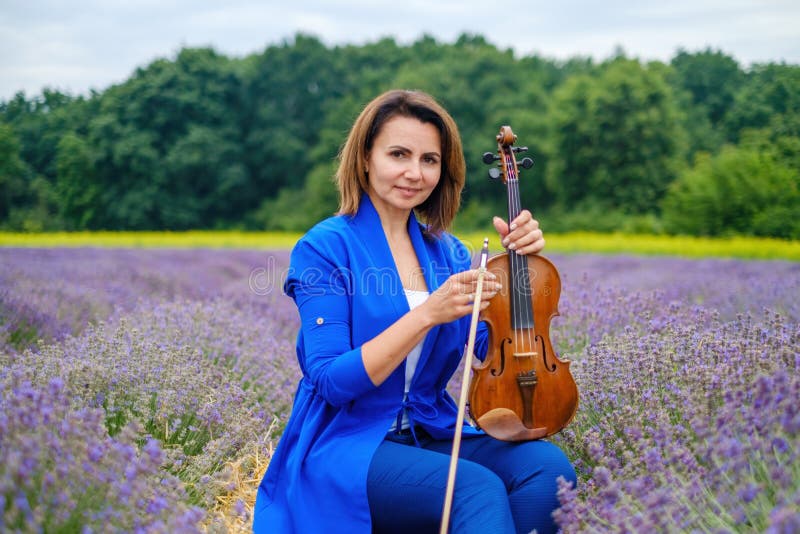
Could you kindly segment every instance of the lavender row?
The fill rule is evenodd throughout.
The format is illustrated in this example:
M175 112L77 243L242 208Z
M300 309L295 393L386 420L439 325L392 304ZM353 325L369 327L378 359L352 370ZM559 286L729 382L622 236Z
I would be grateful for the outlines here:
M2 248L0 252L0 347L5 346L7 350L18 351L34 346L38 339L53 341L81 332L88 324L127 312L142 304L180 299L205 300L220 296L250 304L273 305L280 292L280 276L288 264L288 252L194 250L78 249L20 249Z
M0 347L15 351L34 346L37 340L54 341L82 331L86 325L132 309L139 303L185 298L201 300L222 296L234 301L285 308L280 316L288 328L296 327L296 318L288 300L281 297L281 283L288 268L288 251L200 250L66 249L4 249L0 249ZM554 321L553 337L562 351L580 350L587 342L596 342L605 334L619 331L632 321L661 320L667 304L676 303L683 307L697 305L715 309L728 319L741 312L759 313L765 308L780 312L792 320L800 320L800 264L789 262L744 261L717 259L696 260L618 256L577 255L552 257L562 275L564 288L560 305L561 317ZM647 302L654 294L661 305L653 307Z

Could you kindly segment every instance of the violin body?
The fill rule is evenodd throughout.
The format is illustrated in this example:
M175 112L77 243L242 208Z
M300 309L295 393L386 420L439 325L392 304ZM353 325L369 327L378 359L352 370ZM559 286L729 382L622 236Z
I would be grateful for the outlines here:
M481 318L487 323L489 334L487 356L481 364L473 366L473 375L470 393L470 413L480 428L497 438L509 441L519 441L542 438L557 433L571 421L577 411L578 401L578 389L569 369L570 362L558 359L549 336L551 318L557 316L561 287L560 276L554 265L543 256L535 255L526 257L532 293L529 297L535 319L533 327L512 328L511 322L513 301L506 289L511 287L509 258L502 253L489 259L486 269L497 276L504 290L493 298Z
M470 414L480 428L497 439L508 441L522 441L542 438L557 433L572 420L578 408L578 389L569 369L570 362L559 359L549 337L550 320L557 315L561 288L560 276L552 262L540 255L523 256L510 251L488 259L487 269L495 275L503 288L490 302L481 317L487 324L489 333L487 355L482 363L473 365L473 375L469 394ZM509 222L520 212L515 160L510 146L515 138L509 127L504 126L497 136L505 181L509 187Z

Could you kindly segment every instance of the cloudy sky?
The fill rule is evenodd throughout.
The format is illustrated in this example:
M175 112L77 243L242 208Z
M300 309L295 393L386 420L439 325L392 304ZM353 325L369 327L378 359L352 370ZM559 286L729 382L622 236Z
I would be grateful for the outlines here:
M370 42L389 35L401 43L411 43L425 32L446 43L464 32L479 34L500 48L513 48L519 55L536 54L560 60L579 55L603 60L620 47L630 56L668 61L679 47L692 51L710 47L734 56L743 66L770 61L800 64L800 0L560 0L544 1L460 0L297 0L286 2L238 0L0 0L0 102L23 89L30 98L47 86L74 94L85 94L91 89L102 90L125 79L137 68L161 57L171 58L183 46L211 46L228 56L244 56L289 39L298 31L315 35L328 45Z

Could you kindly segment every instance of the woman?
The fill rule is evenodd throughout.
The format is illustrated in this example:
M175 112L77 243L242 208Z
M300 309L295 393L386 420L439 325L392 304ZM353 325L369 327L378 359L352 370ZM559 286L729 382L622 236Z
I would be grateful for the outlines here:
M337 178L340 195L340 214L316 225L295 245L284 290L297 304L301 320L296 352L303 375L295 397L293 412L258 491L254 514L254 532L436 532L441 518L452 438L456 430L464 432L451 519L451 532L547 532L555 529L550 513L557 507L557 476L575 481L574 470L559 448L545 441L503 443L457 420L457 407L444 388L460 361L468 333L477 270L470 270L470 253L446 230L455 216L464 182L465 166L458 129L449 114L426 93L395 90L381 95L367 105L353 126L341 154ZM541 231L527 210L509 224L497 217L493 221L504 245L522 254L535 254L545 246ZM484 283L484 308L501 287L489 273ZM476 356L485 356L487 335L484 328L478 334Z

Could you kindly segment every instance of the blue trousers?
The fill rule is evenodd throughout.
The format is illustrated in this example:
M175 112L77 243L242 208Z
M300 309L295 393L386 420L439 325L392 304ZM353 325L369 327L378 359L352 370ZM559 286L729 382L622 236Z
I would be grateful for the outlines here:
M558 447L546 441L505 442L484 435L462 439L449 531L460 534L477 534L528 533L535 529L540 534L558 530L550 514L558 507L556 479L561 476L575 484L577 476L570 462ZM423 431L418 437L420 446L414 446L413 438L389 434L379 447L370 465L367 484L373 531L379 533L437 533L440 524L452 445L452 440L435 441Z

